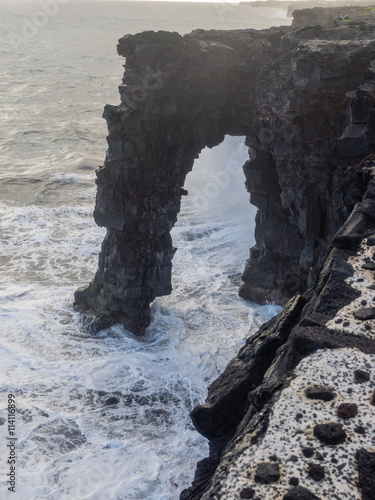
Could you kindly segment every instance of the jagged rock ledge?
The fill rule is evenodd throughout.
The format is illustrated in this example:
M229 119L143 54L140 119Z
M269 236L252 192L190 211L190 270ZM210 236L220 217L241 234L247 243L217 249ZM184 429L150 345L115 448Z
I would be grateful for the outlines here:
M191 417L198 431L210 440L210 457L199 462L193 486L182 493L181 500L233 499L248 498L268 500L374 499L375 433L375 162L371 154L356 171L352 180L364 194L347 221L334 237L327 259L314 287L291 299L279 315L264 325L246 344L209 389L206 403L193 410Z

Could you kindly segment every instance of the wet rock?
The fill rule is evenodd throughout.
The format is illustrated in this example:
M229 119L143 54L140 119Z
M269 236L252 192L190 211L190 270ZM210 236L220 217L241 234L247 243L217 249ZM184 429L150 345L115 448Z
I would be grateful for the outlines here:
M358 413L358 408L357 404L353 403L342 403L338 408L337 412L337 416L340 418L345 419L350 419L355 417Z
M364 307L354 312L354 317L359 320L364 321L368 320L375 319L375 307Z
M330 445L336 445L345 442L346 438L346 432L343 428L342 424L334 423L329 423L325 424L319 424L314 427L314 436L318 439L325 444Z
M288 491L288 493L284 495L283 500L321 500L317 496L305 488L300 486L298 486Z
M276 482L280 479L280 474L279 465L276 463L269 463L265 462L257 465L257 468L255 476L255 482L263 484L268 484Z
M325 471L324 467L318 464L317 464L312 463L308 464L308 476L315 481L319 482L320 481L325 478Z
M336 395L333 389L323 386L312 386L308 388L307 388L305 392L306 397L310 399L326 401L330 401L334 399Z
M359 482L359 486L361 490L362 494L362 500L374 500L375 484L375 453L368 451L364 449L360 449L356 455L358 466Z
M370 373L363 370L357 369L354 373L355 381L358 383L364 383L370 380Z

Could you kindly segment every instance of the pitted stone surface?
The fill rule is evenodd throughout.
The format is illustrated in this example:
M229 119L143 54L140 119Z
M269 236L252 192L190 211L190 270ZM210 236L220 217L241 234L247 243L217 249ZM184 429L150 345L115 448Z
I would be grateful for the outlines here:
M216 493L227 500L235 500L243 488L253 488L256 496L265 500L277 500L287 498L317 498L321 499L336 498L351 500L360 500L356 460L356 453L358 449L375 445L375 408L371 406L370 401L374 385L373 378L375 374L375 355L367 355L355 349L319 350L303 360L296 370L289 386L282 391L277 401L273 404L267 428L263 437L252 445L252 434L247 435L245 430L237 440L235 448L231 452L231 465L223 475L218 471L218 483L215 487ZM255 474L259 463L268 462L273 453L277 455L281 474L280 479L277 483L249 485L249 481ZM305 394L306 388L312 385L318 386L323 384L335 389L336 398L330 402L308 399ZM359 414L355 417L345 420L345 424L337 423L337 410L343 402L357 405ZM337 439L334 444L330 436L328 443L320 441L314 434L317 426L323 429L327 425L337 438L342 429L345 433L345 440ZM371 376L371 380L362 384L355 384L351 374L359 367L365 367ZM302 452L307 449L315 450L315 455L306 457ZM356 430L360 424L366 430L366 434L360 434ZM290 481L298 481L298 486L291 490ZM201 498L207 500L212 498L208 492ZM296 412L303 416L299 419L294 419ZM290 459L299 450L295 460Z

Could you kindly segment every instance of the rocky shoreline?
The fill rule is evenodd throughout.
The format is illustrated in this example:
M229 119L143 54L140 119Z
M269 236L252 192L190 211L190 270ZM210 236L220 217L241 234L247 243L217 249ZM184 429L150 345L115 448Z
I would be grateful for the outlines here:
M185 36L164 32L147 32L121 38L117 51L126 58L120 106L107 106L105 112L109 130L107 159L97 175L96 223L107 228L94 281L75 293L76 308L94 317L93 329L119 322L141 336L150 321L150 304L155 297L171 293L171 263L174 253L170 233L179 212L185 178L203 147L219 145L226 134L245 136L251 159L243 166L251 203L258 208L254 245L243 273L240 296L261 303L272 300L285 305L283 311L253 335L209 389L206 402L193 410L191 417L198 431L210 440L210 456L198 464L194 485L180 495L183 500L253 498L257 500L374 499L375 483L375 341L375 13L372 7L350 9L349 19L339 19L339 9L297 11L293 26L265 30L195 31Z
M194 409L191 416L198 431L210 440L210 457L199 464L193 487L182 492L181 499L237 499L241 498L298 500L329 499L374 499L375 483L374 469L375 465L375 288L374 284L375 252L375 162L370 158L358 175L370 177L363 200L358 203L347 222L339 231L332 242L331 249L315 286L290 300L279 315L263 326L246 344L209 389L206 403Z

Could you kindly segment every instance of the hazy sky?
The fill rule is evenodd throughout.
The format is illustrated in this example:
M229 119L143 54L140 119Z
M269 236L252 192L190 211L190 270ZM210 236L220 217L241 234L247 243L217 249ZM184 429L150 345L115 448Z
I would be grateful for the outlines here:
M49 1L57 3L61 5L65 5L69 3L82 2L115 2L138 1L147 1L145 0L0 0L0 3L28 3L39 4L39 5L44 3L48 4ZM221 2L230 3L237 3L240 1L260 1L258 0L147 0L150 1L181 1L185 2L194 1L199 1L208 3L212 1L217 3ZM292 3L294 1L302 1L300 0L288 0ZM266 2L268 0L262 0ZM287 1L285 0L279 0L282 1ZM371 3L371 0L368 1Z

